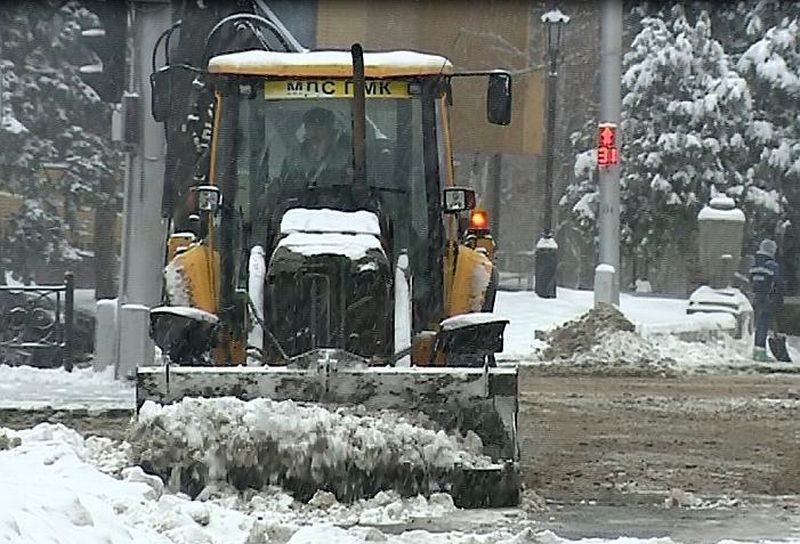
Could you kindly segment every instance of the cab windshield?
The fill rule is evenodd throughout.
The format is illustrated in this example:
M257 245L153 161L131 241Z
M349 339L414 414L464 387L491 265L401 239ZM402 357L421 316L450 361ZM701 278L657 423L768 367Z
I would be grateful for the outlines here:
M253 242L269 245L282 216L287 209L300 206L345 209L352 206L353 162L351 118L352 90L344 80L331 80L324 82L294 81L269 81L253 95L238 97L238 128L237 132L235 209L252 225ZM428 236L428 203L422 147L423 138L421 100L409 92L409 83L405 81L368 82L366 145L367 183L381 212L393 220L393 247L406 247L411 251L423 248Z

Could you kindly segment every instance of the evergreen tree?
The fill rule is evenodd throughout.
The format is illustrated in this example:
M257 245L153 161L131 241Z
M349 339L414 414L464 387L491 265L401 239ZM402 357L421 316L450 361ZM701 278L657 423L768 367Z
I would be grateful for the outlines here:
M111 144L109 136L110 109L79 77L78 66L90 63L90 55L79 43L81 29L97 26L97 17L74 0L58 6L42 1L26 0L6 5L0 12L0 65L2 69L2 122L0 126L0 162L6 175L0 179L0 189L25 196L25 204L13 218L5 234L3 264L18 274L30 273L36 266L63 264L80 257L65 237L67 228L76 226L65 224L63 216L72 217L77 205L112 206L117 196L101 190L121 165L120 155ZM58 186L51 186L41 171L45 162L61 162L70 165ZM62 206L56 206L56 195Z
M675 6L668 13L644 18L623 60L621 219L621 243L624 256L653 263L669 249L688 254L695 251L689 242L696 231L696 215L710 197L719 192L742 195L754 182L755 172L748 164L748 145L746 131L752 120L752 103L747 83L736 71L731 60L711 33L711 20L706 11L701 11L692 25L682 6ZM595 200L596 185L591 157L584 150L576 158L575 181L561 203L584 229L594 229L590 203ZM575 142L595 146L596 123L589 143L575 137Z
M782 3L780 11L765 8L766 15L752 15L747 26L757 39L742 53L737 69L748 79L754 96L754 121L748 133L752 142L752 159L758 184L747 195L748 203L770 208L773 214L763 217L760 230L765 234L774 235L777 225L783 225L788 218L790 222L786 251L792 254L785 264L796 266L795 262L800 251L800 118L796 112L800 92L800 3ZM792 287L796 288L797 274L795 270L790 276Z

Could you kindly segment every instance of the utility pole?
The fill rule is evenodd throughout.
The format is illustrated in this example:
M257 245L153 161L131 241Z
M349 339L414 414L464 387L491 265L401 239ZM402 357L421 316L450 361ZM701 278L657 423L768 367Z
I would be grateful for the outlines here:
M149 80L151 69L151 54L159 35L171 25L171 5L169 0L137 0L131 3L133 48L133 57L131 61L131 91L123 97L123 116L125 136L130 140L124 191L123 235L115 347L116 378L123 378L133 375L137 366L153 364L154 346L148 335L149 309L160 302L162 281L161 273L166 232L165 223L161 216L162 185L165 160L165 143L163 127L154 121L150 113L151 91Z
M2 61L2 49L0 46L0 127L3 123L4 119L4 94L5 88L3 68Z
M617 156L609 157L604 165L600 153L605 145L604 138L611 134L608 130L613 130L614 140L610 142L609 151L617 148L618 140L616 130L621 120L621 66L623 9L622 0L602 0L600 110L600 129L601 141L598 150L599 176L599 263L595 275L595 303L608 303L619 305L620 277L620 243L619 239L620 219L620 168Z

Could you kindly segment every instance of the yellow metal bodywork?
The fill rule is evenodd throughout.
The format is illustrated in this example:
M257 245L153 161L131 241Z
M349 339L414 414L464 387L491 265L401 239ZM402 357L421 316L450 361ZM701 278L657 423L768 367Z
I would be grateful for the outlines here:
M220 284L220 256L214 247L214 224L213 217L208 217L208 232L203 243L189 243L187 249L187 243L193 235L189 234L176 234L171 236L168 243L168 269L172 268L181 278L189 305L220 316L219 302ZM222 323L212 354L214 362L219 365L244 363L246 359L246 352L243 338L234 338L227 324ZM209 175L209 182L216 185L217 155L218 142L215 137L212 141ZM214 126L218 126L221 116L222 104L221 93L217 92L215 96L216 102Z
M264 99L302 99L325 98L353 98L354 84L350 80L338 78L330 79L268 79L264 81L263 92ZM368 99L379 98L412 98L409 80L405 79L372 79L365 82L365 94Z
M220 259L219 254L203 243L193 243L186 250L177 254L167 266L168 278L171 270L180 277L185 295L189 306L195 307L210 313L217 315L219 310L218 303L218 287L216 279L219 275Z
M455 216L450 215L445 218L445 228L447 241L443 261L443 269L445 309L444 318L468 312L478 312L482 310L489 279L492 273L495 245L491 236L478 236L475 240L474 247L470 247L461 240L458 230L458 221ZM441 112L442 136L445 164L441 165L444 170L444 186L454 186L453 150L447 102L443 96L439 101L439 107Z
M490 281L493 264L483 252L461 245L458 249L458 254L450 288L450 296L447 300L446 317L467 313L482 311L486 293Z
M476 242L476 248L483 250L490 261L493 261L496 245L491 235L478 236Z
M168 241L167 256L167 262L171 262L178 252L180 250L189 248L194 243L196 238L193 233L175 233L170 236Z
M444 218L446 242L442 261L443 273L444 318L471 312L482 312L484 305L493 269L493 260L495 245L491 236L487 234L471 238L469 242L461 238L458 218L454 215L449 215ZM446 98L442 97L439 102L444 165L440 164L444 175L443 186L454 186L453 151ZM414 338L412 356L412 363L418 365L443 365L445 361L444 353L438 352L432 356L433 343L429 341L430 335L422 336L426 331ZM432 323L431 328L438 331L438 323Z

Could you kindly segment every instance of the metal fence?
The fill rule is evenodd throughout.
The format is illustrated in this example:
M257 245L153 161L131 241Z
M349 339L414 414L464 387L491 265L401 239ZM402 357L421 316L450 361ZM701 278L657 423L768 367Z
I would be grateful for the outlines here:
M63 285L39 286L0 286L0 364L29 364L37 366L62 366L70 372L74 364L74 354L73 350L75 338L74 319L74 274L67 272L65 276Z

